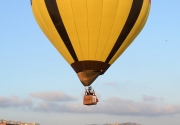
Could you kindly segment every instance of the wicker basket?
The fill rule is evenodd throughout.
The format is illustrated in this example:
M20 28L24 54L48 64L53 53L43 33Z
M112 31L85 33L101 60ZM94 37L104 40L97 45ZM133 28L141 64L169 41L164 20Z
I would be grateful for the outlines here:
M97 97L94 95L85 95L84 97L83 104L86 105L96 105L98 101Z

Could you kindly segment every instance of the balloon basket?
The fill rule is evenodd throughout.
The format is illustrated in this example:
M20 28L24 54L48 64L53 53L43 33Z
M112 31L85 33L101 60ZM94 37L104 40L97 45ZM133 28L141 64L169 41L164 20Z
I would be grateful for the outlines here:
M83 104L86 105L96 105L98 101L97 97L94 95L85 95L83 100Z

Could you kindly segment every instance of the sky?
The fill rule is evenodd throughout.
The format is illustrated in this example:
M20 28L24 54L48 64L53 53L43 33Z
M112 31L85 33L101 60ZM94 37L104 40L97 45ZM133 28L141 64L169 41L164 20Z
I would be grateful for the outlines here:
M27 122L36 122L45 125L53 124L56 125L84 125L112 123L119 123L132 122L144 125L180 125L180 90L180 54L180 12L179 8L180 0L152 0L151 9L146 25L134 41L111 67L107 70L105 74L99 77L92 85L99 99L99 103L95 106L83 106L82 101L85 89L79 80L76 74L73 70L52 45L40 29L33 16L29 0L2 0L0 10L0 119Z

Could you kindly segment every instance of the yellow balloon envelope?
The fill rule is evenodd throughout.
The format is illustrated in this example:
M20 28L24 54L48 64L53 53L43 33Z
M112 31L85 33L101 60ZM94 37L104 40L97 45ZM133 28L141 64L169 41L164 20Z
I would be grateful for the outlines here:
M150 9L151 0L32 0L31 4L34 16L40 27L44 33L48 38L54 46L64 58L71 66L77 74L80 80L84 86L90 86L97 77L105 72L113 63L125 50L129 46L145 25Z

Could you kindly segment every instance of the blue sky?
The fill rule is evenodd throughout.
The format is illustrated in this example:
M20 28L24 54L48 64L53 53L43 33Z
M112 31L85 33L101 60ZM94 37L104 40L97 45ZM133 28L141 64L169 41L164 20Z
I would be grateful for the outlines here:
M180 93L180 54L180 12L179 8L180 0L167 1L161 0L153 0L149 17L147 22L143 30L123 54L108 70L104 75L99 77L92 85L98 96L100 101L97 106L91 107L82 106L82 99L84 92L84 88L73 70L64 60L44 35L37 24L33 16L29 0L11 0L1 1L0 14L1 15L0 22L0 119L4 119L17 121L36 122L46 125L53 124L57 125L59 124L68 125L72 124L79 125L112 123L131 122L140 123L143 125L167 125L171 124L176 125L180 125L180 101L179 97Z

